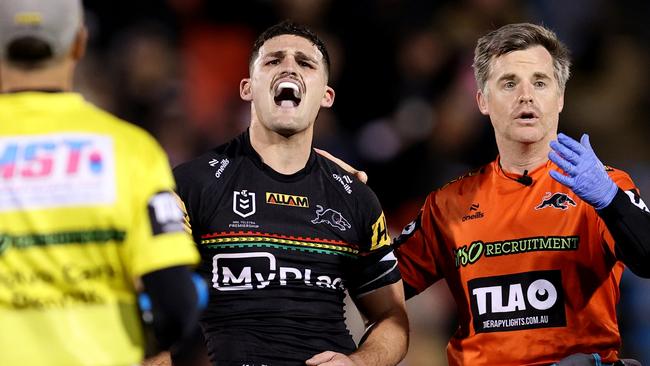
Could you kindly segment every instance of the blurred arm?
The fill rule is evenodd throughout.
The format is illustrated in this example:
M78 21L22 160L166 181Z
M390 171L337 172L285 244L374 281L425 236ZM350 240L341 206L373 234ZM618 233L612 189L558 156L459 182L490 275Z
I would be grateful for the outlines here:
M198 325L198 321L202 307L205 302L204 298L206 289L196 285L192 278L192 273L188 266L177 266L159 270L145 274L142 278L145 292L150 297L153 316L153 325L160 348L166 350L170 350L171 357L177 365L182 364L191 364L189 360L200 355L202 338ZM163 362L166 357L162 356L158 358L158 362Z

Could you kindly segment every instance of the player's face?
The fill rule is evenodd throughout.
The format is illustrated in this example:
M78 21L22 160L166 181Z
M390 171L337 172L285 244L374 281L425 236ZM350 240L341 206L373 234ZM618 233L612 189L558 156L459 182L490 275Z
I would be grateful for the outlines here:
M243 99L252 102L253 121L259 121L265 128L285 136L289 136L313 127L313 123L317 116L320 107L330 107L334 99L334 90L327 86L327 78L323 55L311 41L295 35L280 35L266 41L259 50L259 54L251 69L250 79L241 80L240 93Z
M514 51L495 58L491 62L491 71L486 84L486 93L480 90L477 94L477 101L481 112L485 115L489 115L494 128L497 141L529 144L540 142L547 143L556 136L558 124L559 114L563 108L564 94L560 89L554 72L552 56L543 46L535 46L524 50Z

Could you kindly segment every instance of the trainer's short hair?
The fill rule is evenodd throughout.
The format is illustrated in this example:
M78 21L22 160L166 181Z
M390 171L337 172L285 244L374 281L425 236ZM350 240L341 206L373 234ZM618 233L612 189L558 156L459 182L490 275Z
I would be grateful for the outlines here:
M559 40L554 32L542 26L528 23L518 23L516 24L509 24L491 32L479 39L475 49L473 66L477 87L486 94L486 83L490 76L491 61L495 58L514 51L527 49L539 45L544 47L550 54L553 60L554 73L561 91L563 92L570 75L570 67L571 63L568 48Z
M253 45L253 49L249 61L249 68L251 67L259 54L259 50L267 40L285 34L298 36L306 39L315 45L322 54L327 75L329 75L330 69L330 57L324 42L311 30L305 26L293 22L289 20L285 20L266 29L256 40Z

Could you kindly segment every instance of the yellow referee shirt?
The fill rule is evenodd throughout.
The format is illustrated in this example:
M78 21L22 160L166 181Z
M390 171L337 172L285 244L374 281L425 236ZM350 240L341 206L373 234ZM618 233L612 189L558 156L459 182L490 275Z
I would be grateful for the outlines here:
M194 264L199 260L190 237L182 230L182 215L171 194L174 184L165 154L152 137L139 128L120 120L84 101L80 95L72 93L21 92L0 95L0 328L0 365L132 365L143 358L143 342L134 287L135 279L149 272L172 266Z

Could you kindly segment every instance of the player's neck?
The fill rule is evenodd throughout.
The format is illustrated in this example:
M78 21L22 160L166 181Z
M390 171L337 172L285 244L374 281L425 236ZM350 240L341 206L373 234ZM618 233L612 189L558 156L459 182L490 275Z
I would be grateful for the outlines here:
M30 90L57 90L68 91L72 90L72 78L74 65L66 60L43 68L25 70L18 68L9 66L3 63L1 67L1 88L2 92L6 92Z
M297 172L305 167L310 157L313 132L312 127L302 132L286 137L263 127L258 121L257 123L251 123L250 132L250 138L252 147L259 155L264 163L269 166L278 173L289 175Z
M525 171L529 172L544 164L548 161L548 155L550 148L546 142L541 142L530 144L514 143L497 143L500 157L500 163L503 170L509 173L521 174Z

